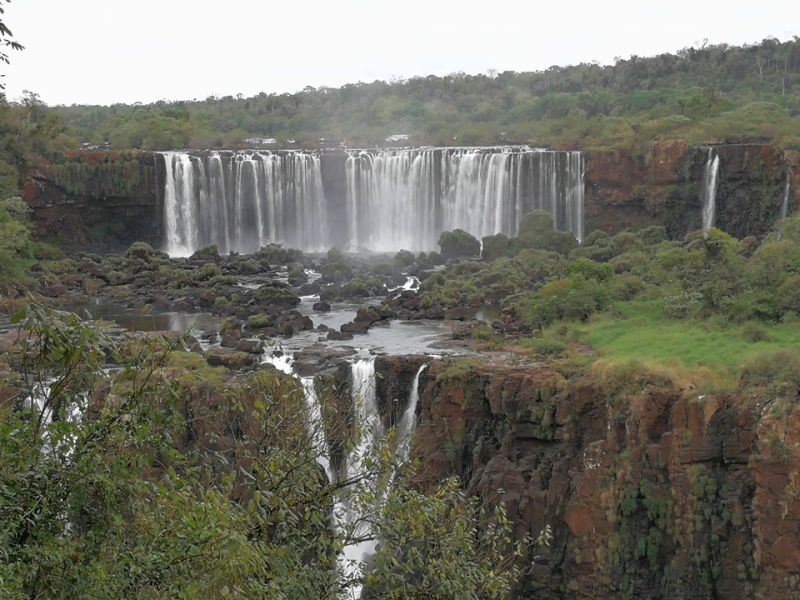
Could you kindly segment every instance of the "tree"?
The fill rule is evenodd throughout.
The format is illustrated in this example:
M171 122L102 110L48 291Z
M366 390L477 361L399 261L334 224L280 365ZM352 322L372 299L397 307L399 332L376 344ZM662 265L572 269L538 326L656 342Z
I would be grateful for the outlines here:
M10 64L10 58L7 50L20 51L25 48L13 39L13 34L6 24L4 18L0 16L0 49L0 61L6 64ZM4 15L5 11L3 3L9 4L11 0L0 0L0 15ZM0 81L0 89L5 89L5 84ZM6 75L0 75L0 78L4 78Z

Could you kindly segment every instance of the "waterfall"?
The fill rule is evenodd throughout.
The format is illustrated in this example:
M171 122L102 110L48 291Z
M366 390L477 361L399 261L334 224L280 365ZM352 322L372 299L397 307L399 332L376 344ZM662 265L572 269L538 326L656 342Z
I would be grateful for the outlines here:
M479 238L500 233L516 235L522 215L535 209L548 210L557 229L571 231L580 242L584 234L584 169L581 152L555 152L524 148L420 148L415 149L368 151L351 151L346 161L347 201L349 216L349 248L353 250L392 251L402 248L414 251L433 250L442 231L460 228Z
M716 200L719 166L719 157L714 147L708 148L708 157L704 169L702 195L702 228L705 233L715 226L716 212Z
M244 253L253 252L270 243L280 243L307 251L322 251L328 248L328 205L324 196L320 156L314 153L290 152L276 154L265 152L243 152L224 155L216 151L197 156L183 152L163 152L165 171L163 203L166 251L173 256L188 256L200 248L213 244L224 254L234 251Z
M405 462L408 458L410 451L410 447L413 440L413 435L416 429L417 419L416 412L420 397L419 392L420 377L428 365L424 364L419 369L416 374L411 387L408 404L399 424L397 432L397 438L398 442L397 451L399 462Z
M308 430L312 446L316 454L315 460L324 470L330 483L335 482L337 475L330 460L329 446L325 434L321 406L317 392L314 377L299 377L295 374L293 366L293 356L282 352L266 351L262 360L262 364L270 364L277 370L283 373L294 377L300 381L302 388L306 405Z
M309 430L311 435L312 443L316 452L316 461L325 471L329 482L336 482L336 474L329 458L329 449L323 425L321 405L317 394L315 381L313 377L302 377L301 381L308 414Z
M792 172L790 168L787 168L786 173L786 181L781 205L780 214L780 219L782 220L787 218L788 214L789 205L791 189Z
M368 471L370 459L369 454L373 451L375 442L384 432L377 405L375 363L374 358L356 360L351 366L352 395L357 423L359 428L358 443L346 459L346 481L356 481ZM371 537L371 526L361 513L360 507L346 501L334 507L334 515L339 528L348 525L352 528L352 534L356 541L346 546L339 558L340 567L347 576L355 575L360 567L374 554L377 547L377 541L370 539L358 540ZM355 586L352 591L354 599L361 596L361 586ZM367 481L368 485L375 483Z
M384 252L400 250L425 251L438 249L437 240L442 231L462 228L479 238L498 233L516 235L522 215L535 209L550 211L556 229L571 232L581 242L584 234L584 162L581 152L548 151L523 147L487 148L427 148L379 150L349 150L341 165L345 198L326 197L319 153L298 151L276 152L162 152L165 168L163 199L165 249L172 256L185 256L214 243L221 253L250 253L272 242L312 252L327 250L333 243L345 243L346 249ZM346 225L343 232L335 229L338 222ZM346 213L340 220L336 213Z

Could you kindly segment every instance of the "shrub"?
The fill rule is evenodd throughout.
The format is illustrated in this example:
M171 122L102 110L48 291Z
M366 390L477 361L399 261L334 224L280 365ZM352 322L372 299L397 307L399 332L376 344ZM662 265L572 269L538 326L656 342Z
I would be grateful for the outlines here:
M756 353L747 360L742 367L739 380L741 387L754 390L771 399L784 398L792 400L800 393L800 352L796 350L782 349L780 350L769 350Z
M158 253L148 244L145 242L135 242L125 251L125 258L137 258L148 262L155 259Z
M537 210L523 216L519 227L518 242L523 248L552 250L566 257L577 246L577 242L571 233L558 231L554 229L551 215L544 211Z
M204 265L193 273L193 279L198 282L207 281L222 274L218 265L209 262Z
M438 240L438 244L441 249L441 253L445 260L457 258L464 258L479 257L481 250L481 243L473 236L464 230L458 229L454 229L456 230L443 232Z
M270 316L262 314L252 315L253 316L248 317L247 323L249 328L254 329L261 329L269 327L273 324L273 320Z
M542 327L558 320L578 320L585 321L593 313L606 307L610 299L607 287L594 281L589 281L579 276L574 276L557 280L545 285L531 304L527 320L530 325L536 327Z
M486 261L493 261L509 254L511 247L511 240L504 234L500 233L492 236L487 236L483 238L483 247L481 257Z

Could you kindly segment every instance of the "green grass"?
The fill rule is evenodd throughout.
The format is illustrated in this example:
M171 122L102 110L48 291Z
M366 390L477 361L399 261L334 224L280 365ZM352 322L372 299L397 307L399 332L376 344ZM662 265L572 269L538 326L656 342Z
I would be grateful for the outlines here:
M733 324L717 318L708 320L687 319L683 320L670 319L664 316L661 299L616 304L611 311L594 316L589 322L568 327L566 331L563 324L552 327L544 334L549 337L567 338L589 344L600 356L611 358L636 359L661 363L679 363L689 367L706 367L725 370L730 373L737 372L746 359L759 352L800 346L800 326L779 323Z

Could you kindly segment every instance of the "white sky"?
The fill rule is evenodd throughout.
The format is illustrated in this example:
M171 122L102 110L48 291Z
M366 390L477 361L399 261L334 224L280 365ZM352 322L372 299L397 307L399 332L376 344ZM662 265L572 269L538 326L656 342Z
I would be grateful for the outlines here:
M784 40L800 33L800 12L795 0L664 0L656 3L648 0L480 0L121 0L14 0L6 9L6 22L27 50L13 55L11 67L5 67L8 98L18 98L24 90L36 91L50 104L127 102L203 98L213 94L222 95L293 92L307 86L335 86L360 81L456 72L483 73L490 69L524 71L597 60L609 64L616 56L647 55L676 50L708 39L710 43L751 44L771 35Z

